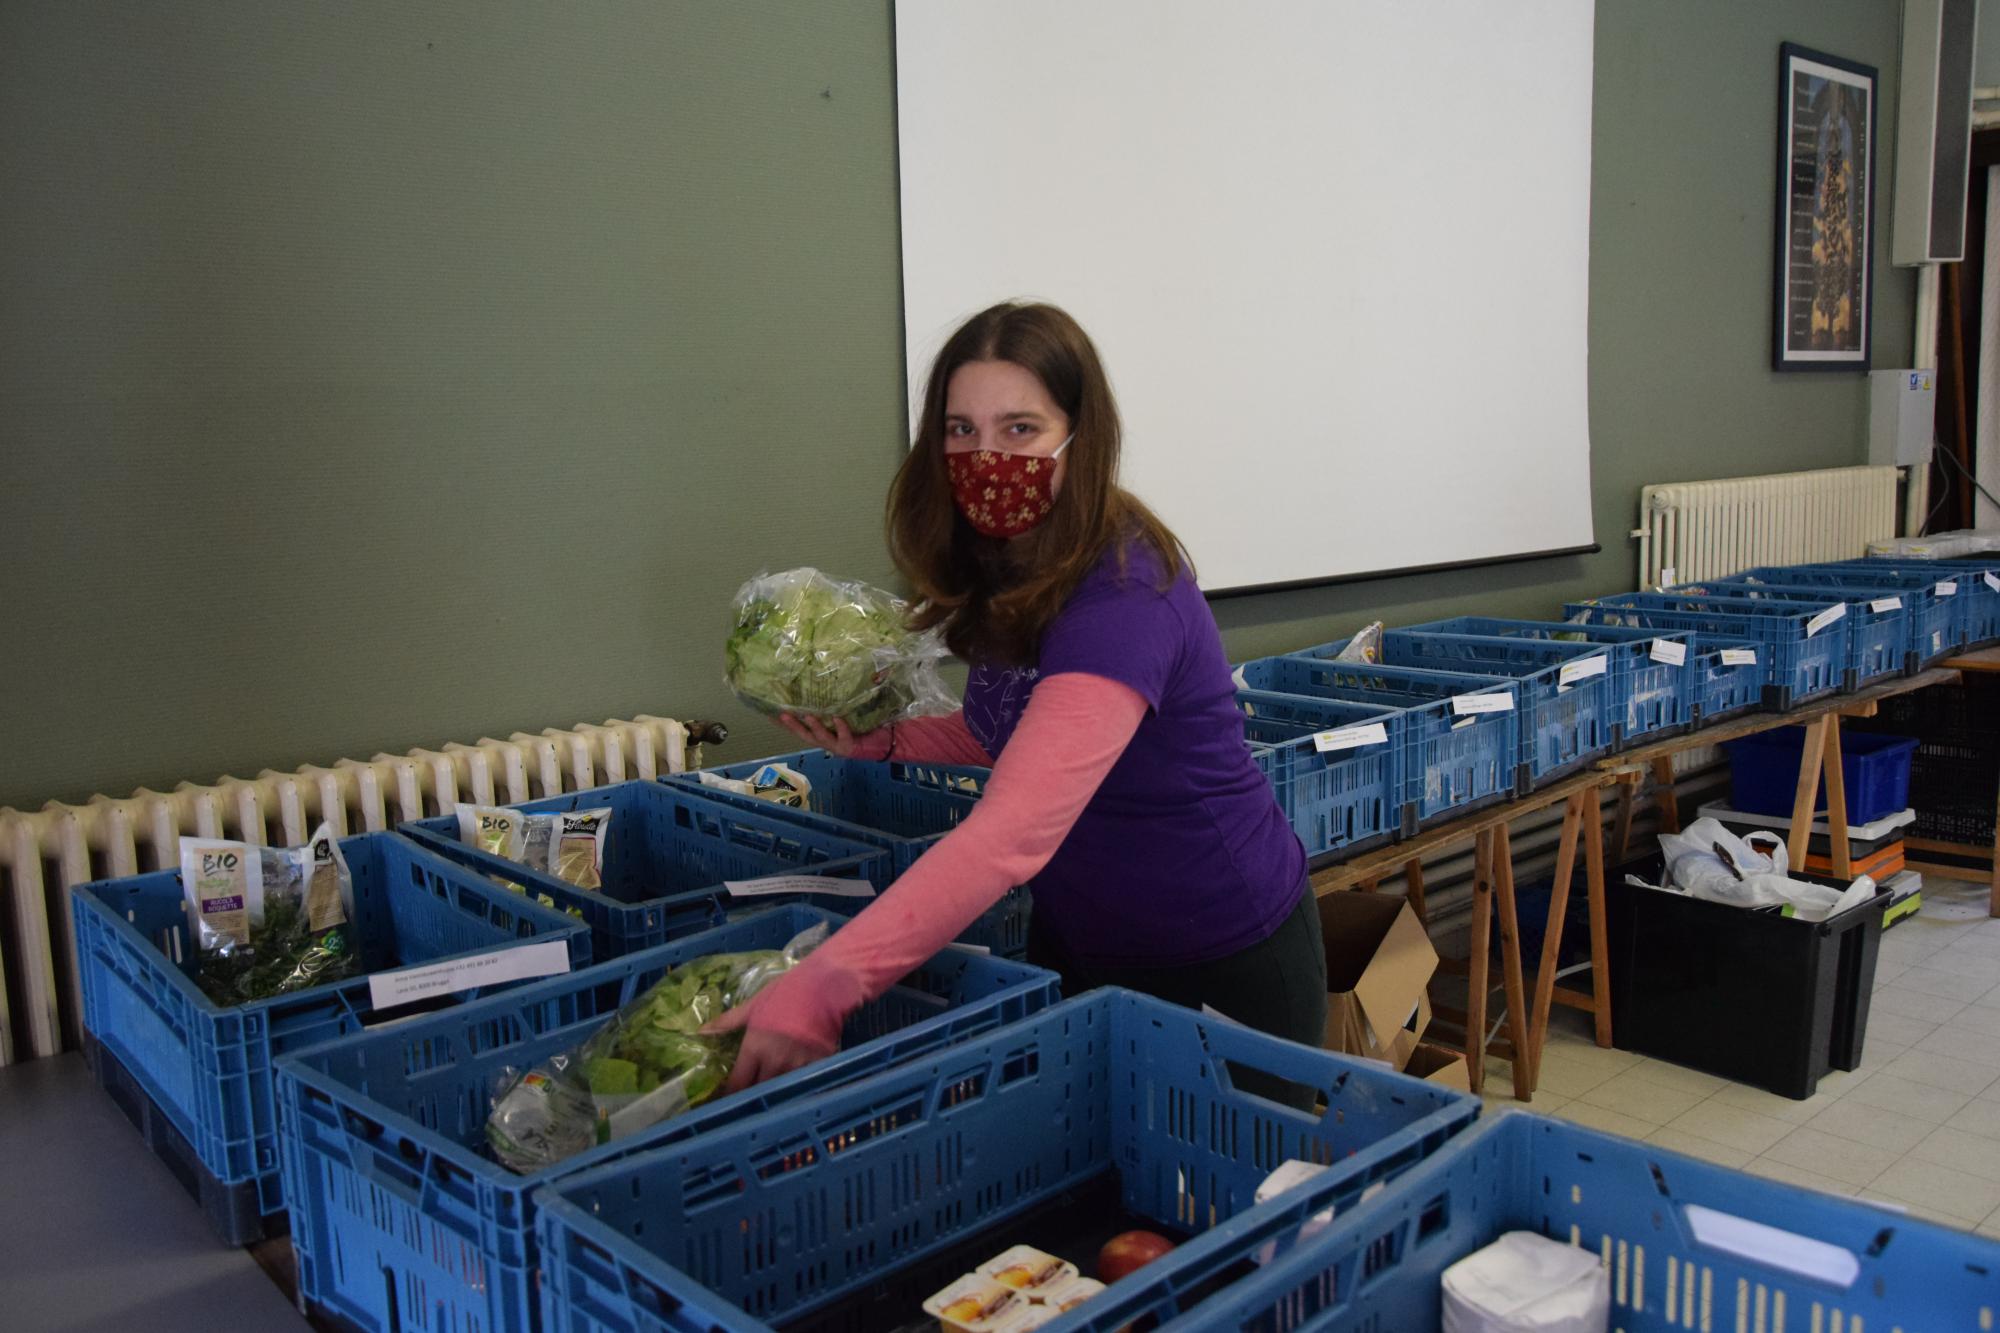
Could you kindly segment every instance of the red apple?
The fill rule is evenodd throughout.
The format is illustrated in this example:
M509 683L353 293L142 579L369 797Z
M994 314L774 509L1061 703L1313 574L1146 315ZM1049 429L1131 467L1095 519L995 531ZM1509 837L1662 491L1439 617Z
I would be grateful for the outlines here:
M1150 1231L1134 1230L1113 1237L1100 1251L1097 1266L1099 1280L1111 1284L1160 1257L1176 1247L1164 1237Z

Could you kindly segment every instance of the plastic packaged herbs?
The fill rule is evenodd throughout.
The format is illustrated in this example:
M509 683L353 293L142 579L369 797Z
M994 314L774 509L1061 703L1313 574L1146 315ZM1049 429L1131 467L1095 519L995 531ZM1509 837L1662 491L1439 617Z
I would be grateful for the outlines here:
M180 851L183 891L196 926L199 954L196 982L211 1001L227 1006L268 998L355 976L359 970L358 952L352 938L353 900L352 877L329 825L322 824L302 848L273 848L226 840L181 838Z
M725 648L725 680L741 700L768 714L793 713L846 721L854 732L864 733L901 718L947 713L955 706L937 671L947 650L936 634L914 634L906 628L904 603L865 583L837 580L809 567L773 574L761 574L744 584L734 597L735 623Z
M704 1025L747 1000L802 959L827 936L823 923L795 936L783 949L703 956L675 967L583 1043L525 1072L508 1071L487 1123L487 1138L497 1160L520 1174L537 1171L599 1144L627 1136L704 1103L719 1091L734 1065L742 1034L712 1037L699 1034Z
M506 807L461 804L456 808L460 842L553 875L578 888L592 891L601 890L605 850L612 813L611 807L551 814L533 814ZM581 918L580 908L563 908L547 893L536 893L535 898L542 905ZM526 894L526 887L508 878L494 877L498 883L514 892Z

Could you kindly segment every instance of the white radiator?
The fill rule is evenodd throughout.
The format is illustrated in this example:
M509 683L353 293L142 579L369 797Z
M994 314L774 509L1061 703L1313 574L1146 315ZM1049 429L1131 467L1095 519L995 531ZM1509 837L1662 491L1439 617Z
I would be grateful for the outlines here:
M0 1046L0 1066L18 1058L53 1054L76 1041L81 1016L68 892L78 883L177 867L179 836L229 837L261 845L301 846L322 818L340 835L390 829L403 822L452 812L458 803L517 803L609 783L688 770L690 745L698 768L701 743L726 737L721 727L642 715L634 719L460 744L281 772L267 770L253 779L221 778L210 784L180 783L171 793L142 789L123 799L94 796L86 805L49 804L35 813L0 807ZM15 1050L18 1027L27 1047Z
M1896 467L1852 467L1799 473L1647 486L1641 490L1638 526L1632 534L1639 542L1639 588L1729 576L1751 566L1837 560L1863 556L1869 543L1896 536Z

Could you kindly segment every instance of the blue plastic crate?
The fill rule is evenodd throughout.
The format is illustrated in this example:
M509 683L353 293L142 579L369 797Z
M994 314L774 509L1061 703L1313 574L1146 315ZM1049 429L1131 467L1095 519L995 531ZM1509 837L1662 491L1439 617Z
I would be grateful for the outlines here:
M713 953L778 947L813 924L837 920L813 908L786 906L454 1011L298 1053L279 1062L278 1089L285 1112L285 1164L301 1296L308 1306L375 1333L418 1326L478 1330L525 1330L540 1324L534 1192L553 1180L816 1095L1024 1019L1058 1001L1054 974L954 948L940 954L849 1020L841 1053L532 1175L518 1175L490 1159L482 1147L490 1098L504 1069L527 1067L576 1044L678 962Z
M1398 711L1375 706L1255 691L1238 691L1237 706L1244 715L1245 735L1309 857L1336 851L1355 851L1393 839L1403 831L1402 775L1405 717ZM1331 734L1357 739L1379 725L1381 740L1321 751L1316 737Z
M1768 654L1759 651L1760 646L1752 641L1696 632L1690 663L1692 670L1691 692L1696 726L1706 726L1734 715L1761 708L1769 674ZM1754 659L1746 663L1739 659L1746 650Z
M1862 825L1909 808L1911 762L1918 740L1877 733L1841 730L1842 770L1849 824ZM1733 808L1745 813L1791 816L1797 789L1805 734L1804 727L1789 727L1754 734L1722 743L1731 763ZM1813 805L1816 813L1826 810L1826 794L1823 776Z
M746 900L733 899L723 883L788 873L867 880L879 891L894 878L888 850L770 810L753 809L669 782L634 780L509 807L541 814L604 807L611 808L600 891L580 890L557 877L460 843L455 814L406 824L399 830L437 853L494 877L509 879L578 913L589 926L597 958L619 957L721 923ZM835 895L796 895L781 899L757 898L756 906L791 900L851 912L856 900Z
M1440 1328L1443 1271L1510 1231L1526 1231L1584 1247L1610 1268L1613 1328L1635 1333L1708 1328L1739 1330L1980 1329L2000 1314L2000 1244L1854 1200L1792 1186L1567 1122L1515 1111L1484 1120L1370 1201L1336 1214L1328 1228L1300 1244L1287 1241L1326 1199L1307 1186L1285 1197L1290 1217L1271 1219L1274 1238L1286 1248L1269 1264L1163 1328L1175 1331L1312 1329L1319 1333L1376 1333ZM1801 1238L1825 1268L1788 1266L1764 1234L1725 1248L1705 1223L1717 1214Z
M1853 589L1876 596L1897 596L1909 606L1911 621L1911 670L1964 646L1968 625L1962 609L1973 600L1969 587L1967 603L1959 602L1959 581L1948 576L1912 574L1893 569L1859 570L1836 564L1811 564L1798 566L1758 567L1739 572L1724 582L1732 584L1749 583L1786 584L1794 586Z
M1656 738L1686 729L1692 721L1692 663L1657 660L1653 645L1662 642L1679 645L1686 652L1693 636L1688 631L1655 631L1609 626L1467 616L1404 627L1407 632L1595 643L1610 645L1617 735L1620 744L1633 744L1643 738Z
M1845 614L1829 622L1814 623L1836 602L1802 604L1736 597L1634 592L1564 606L1565 618L1592 624L1621 625L1640 628L1693 630L1757 643L1766 674L1765 706L1781 711L1846 688L1848 653L1848 626Z
M1890 571L1907 577L1951 581L1955 586L1954 604L1967 648L2000 641L2000 560L1902 561L1880 557L1823 566L1834 569L1849 568L1872 575Z
M272 1059L283 1052L358 1031L373 1009L365 976L237 1006L216 1006L197 987L199 948L185 912L178 870L79 885L71 894L85 1029L120 1061L191 1145L206 1171L224 1188L255 1182L264 1215L283 1208L271 1071ZM580 923L485 882L482 878L391 833L342 838L340 847L352 873L355 911L351 932L365 971L374 972L494 950L522 941L565 940L573 967L590 963L590 940Z
M991 1241L987 1255L1018 1239L1003 1223L1111 1181L1124 1208L1173 1233L1202 1232L1065 1317L1064 1328L1114 1330L1142 1314L1169 1317L1246 1259L1234 1218L1255 1216L1254 1189L1288 1158L1327 1163L1320 1193L1351 1201L1368 1182L1395 1178L1440 1147L1475 1116L1477 1099L1126 991L1104 988L917 1063L551 1185L540 1194L544 1327L551 1330L759 1330L808 1318L826 1328L861 1295L877 1313L908 1321L926 1296L963 1272L957 1250ZM1328 1107L1321 1115L1297 1111L1237 1088L1239 1069L1318 1089Z
M1870 681L1917 670L1915 618L1909 596L1900 590L1865 591L1851 587L1804 584L1779 584L1730 579L1674 588L1670 592L1699 594L1711 590L1728 596L1809 604L1822 597L1837 598L1847 607L1848 637L1847 687L1856 688Z
M696 773L676 775L666 780L749 810L805 820L843 836L889 849L893 873L899 876L971 811L991 774L986 768L843 759L816 748L705 770L726 778L746 779L766 765L782 762L802 774L811 784L807 807L801 810L702 785ZM1011 958L1024 958L1033 900L1027 886L1017 886L962 934L960 940ZM849 913L857 903L844 907L828 900L827 909Z
M1403 714L1402 778L1403 834L1516 795L1519 779L1518 687L1512 680L1468 674L1342 662L1326 658L1282 657L1253 661L1237 669L1237 676L1249 689L1392 708ZM1502 712L1460 712L1452 699L1470 695L1504 696L1509 706Z
M1537 787L1582 767L1612 749L1617 712L1609 650L1599 645L1457 635L1418 634L1392 629L1383 635L1383 656L1388 665L1465 671L1514 678L1519 684L1522 791ZM1330 655L1339 646L1308 650L1308 656Z

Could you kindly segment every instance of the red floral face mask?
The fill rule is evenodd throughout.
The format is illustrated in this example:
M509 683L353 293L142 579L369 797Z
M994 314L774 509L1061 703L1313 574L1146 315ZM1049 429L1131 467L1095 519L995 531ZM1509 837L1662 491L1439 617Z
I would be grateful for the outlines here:
M1047 456L1027 456L983 450L946 455L947 473L958 509L977 532L990 537L1011 538L1031 530L1047 516L1053 504L1056 463L1073 436Z

